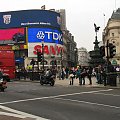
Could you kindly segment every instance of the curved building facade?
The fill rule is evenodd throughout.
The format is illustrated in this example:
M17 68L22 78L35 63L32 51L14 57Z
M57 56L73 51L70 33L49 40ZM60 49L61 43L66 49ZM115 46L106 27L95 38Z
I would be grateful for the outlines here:
M60 14L54 11L46 10L23 10L19 11L1 12L0 13L0 51L7 50L14 51L15 57L16 66L19 68L23 66L24 64L25 68L27 64L30 64L31 59L35 59L33 60L37 61L37 51L40 52L42 52L42 46L44 43L44 56L46 61L45 67L52 66L52 61L56 60L58 67L62 66L61 65L61 52L64 52L63 47L63 36L62 32L60 28L61 22L60 18Z
M107 43L108 40L110 44L111 43L116 46L116 53L114 57L110 59L110 60L113 65L118 65L116 64L120 65L120 8L117 9L119 10L114 11L112 14L111 18L109 19L107 24L104 30L103 35L103 42L105 46Z

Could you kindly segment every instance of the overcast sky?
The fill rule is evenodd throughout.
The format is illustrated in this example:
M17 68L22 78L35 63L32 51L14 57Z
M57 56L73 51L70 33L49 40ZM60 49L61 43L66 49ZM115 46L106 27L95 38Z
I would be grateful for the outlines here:
M89 51L94 49L94 47L93 43L95 39L94 23L96 23L96 25L101 27L98 33L98 41L101 41L102 39L102 32L108 20L111 16L113 11L118 8L120 7L120 0L4 0L0 1L0 12L9 11L19 10L34 9L40 9L42 5L46 5L46 9L65 9L66 11L66 18L67 28L72 34L75 38L75 42L77 43L77 48L84 47ZM105 17L104 15L105 13Z

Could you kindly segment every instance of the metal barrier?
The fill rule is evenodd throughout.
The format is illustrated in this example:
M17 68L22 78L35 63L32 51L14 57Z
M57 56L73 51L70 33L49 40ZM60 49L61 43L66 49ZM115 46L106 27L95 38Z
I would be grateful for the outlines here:
M36 80L40 80L40 75L44 73L42 71L38 72L35 72L32 71L28 72L16 72L16 79L22 80L21 79L27 80L25 79Z

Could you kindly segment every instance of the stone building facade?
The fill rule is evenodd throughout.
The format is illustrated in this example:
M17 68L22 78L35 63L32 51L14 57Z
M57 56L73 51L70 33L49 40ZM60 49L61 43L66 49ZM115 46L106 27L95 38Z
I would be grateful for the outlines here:
M74 37L67 28L66 25L66 14L65 9L61 9L56 11L59 12L61 17L61 29L63 33L63 44L64 52L62 54L62 62L64 67L69 67L76 66L77 64L78 59L77 48L77 44L74 39Z
M109 43L113 43L116 47L116 54L111 60L110 58L111 63L115 62L117 62L115 63L120 65L120 8L117 9L117 10L113 12L111 18L109 19L107 24L104 30L103 35L103 43L106 47L107 41L109 41Z
M89 62L88 64L89 60L89 53L88 53L86 48L82 47L78 49L78 64L82 66L89 66Z

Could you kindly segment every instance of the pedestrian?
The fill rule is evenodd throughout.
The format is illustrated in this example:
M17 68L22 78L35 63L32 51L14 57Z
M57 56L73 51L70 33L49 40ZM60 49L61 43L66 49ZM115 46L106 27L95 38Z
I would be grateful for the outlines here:
M81 81L80 85L85 85L85 78L87 74L86 69L84 68L82 68L81 75Z
M79 85L82 84L81 73L81 66L79 67L78 68L76 72L76 80L78 77L79 81Z
M87 76L89 80L89 85L92 85L92 78L91 80L92 74L92 68L91 65L88 69L87 74Z
M66 79L68 79L69 72L69 68L67 66L65 69L66 75Z
M63 81L64 79L66 74L65 69L63 66L61 73L61 77Z
M116 68L117 76L120 84L120 67L118 65Z
M76 73L74 69L73 68L70 72L70 76L69 74L70 78L70 84L68 85L73 85L74 84L74 80Z
M98 79L97 77L98 81L98 84L102 84L103 82L102 74L103 72L103 68L100 64L98 67L98 72L97 70L98 77L97 75Z
M3 78L3 73L0 68L0 78Z
M24 79L25 81L27 77L27 72L24 66L21 70L21 75Z
M61 79L62 73L60 67L58 70L58 77L60 81Z

